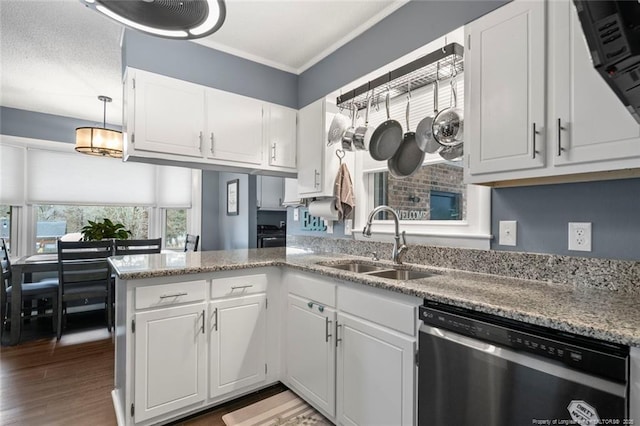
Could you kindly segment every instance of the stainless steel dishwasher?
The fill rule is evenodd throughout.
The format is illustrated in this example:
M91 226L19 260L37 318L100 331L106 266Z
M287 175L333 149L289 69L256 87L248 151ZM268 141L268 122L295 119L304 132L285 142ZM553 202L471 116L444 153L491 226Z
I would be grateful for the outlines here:
M422 322L419 335L418 392L418 418L420 426L463 426L467 425L496 426L511 426L545 424L560 425L633 424L633 419L629 419L629 348L490 315L425 300L419 311Z

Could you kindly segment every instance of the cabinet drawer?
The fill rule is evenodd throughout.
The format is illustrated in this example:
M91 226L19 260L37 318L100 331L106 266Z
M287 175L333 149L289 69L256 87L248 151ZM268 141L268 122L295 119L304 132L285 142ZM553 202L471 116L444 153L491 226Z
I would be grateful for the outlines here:
M141 309L171 305L204 300L206 296L206 281L202 280L194 281L142 287L135 288L135 309Z
M254 275L246 275L234 277L221 278L213 279L211 286L211 298L217 298L250 294L266 292L267 288L267 276L264 274L256 274Z
M327 306L336 307L336 292L335 294L336 285L329 282L326 282L332 278L322 277L315 277L311 275L301 274L290 274L287 279L288 283L288 291L303 298L311 300Z
M412 336L416 336L416 325L417 319L416 306L400 302L393 299L391 294L389 298L344 287L338 287L338 306L339 310L352 315L360 317L389 328L406 334Z

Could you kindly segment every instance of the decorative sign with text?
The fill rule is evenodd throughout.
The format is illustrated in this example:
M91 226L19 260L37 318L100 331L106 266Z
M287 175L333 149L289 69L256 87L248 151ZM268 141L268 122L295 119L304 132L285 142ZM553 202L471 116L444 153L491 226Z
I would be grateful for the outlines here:
M301 229L307 231L326 231L327 227L323 219L319 217L313 216L309 214L308 210L305 209L301 211Z

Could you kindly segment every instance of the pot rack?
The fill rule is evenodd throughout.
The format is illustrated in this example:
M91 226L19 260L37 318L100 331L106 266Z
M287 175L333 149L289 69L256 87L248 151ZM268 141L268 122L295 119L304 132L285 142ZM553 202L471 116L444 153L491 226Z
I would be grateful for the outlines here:
M408 93L409 84L412 90L418 89L434 82L436 78L440 80L450 78L454 72L459 73L464 70L463 57L464 47L457 43L451 43L428 54L383 75L337 97L336 103L341 109L354 104L360 110L366 108L368 97L372 96L376 102L380 99L380 95L385 95L389 90L392 98Z

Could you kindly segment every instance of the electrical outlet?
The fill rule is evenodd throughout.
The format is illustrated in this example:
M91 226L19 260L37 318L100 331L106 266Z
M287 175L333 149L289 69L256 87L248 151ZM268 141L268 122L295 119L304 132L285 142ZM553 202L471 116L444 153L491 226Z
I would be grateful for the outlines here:
M510 246L516 246L517 242L517 221L499 221L499 245Z
M592 224L589 222L570 222L568 225L568 250L579 251L584 251L591 252L592 236Z
M299 208L295 208L293 211L293 221L299 221Z

